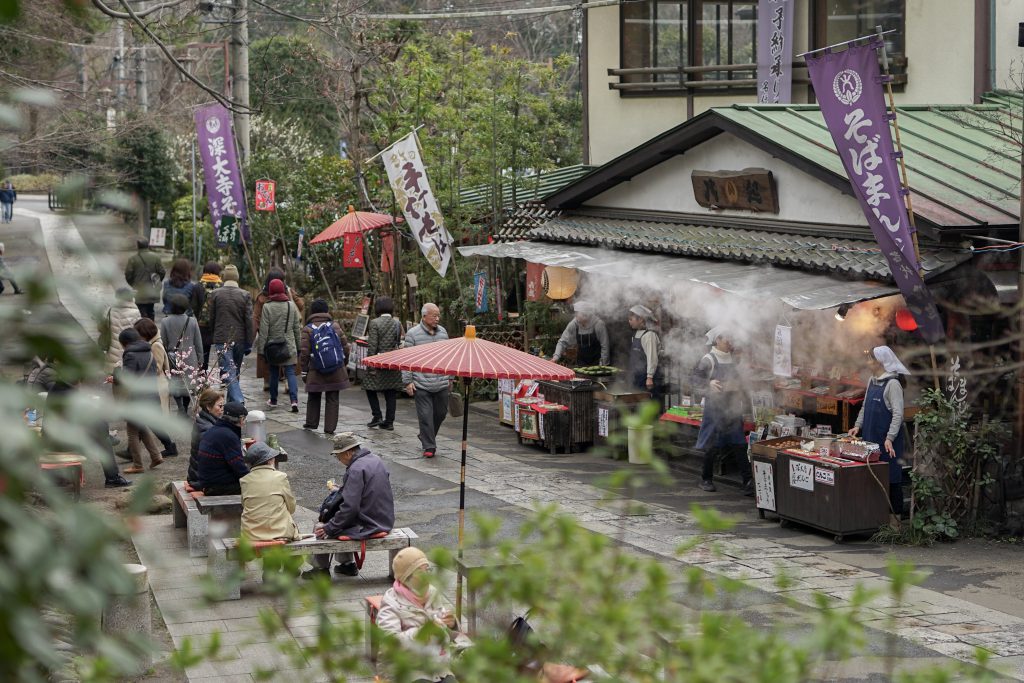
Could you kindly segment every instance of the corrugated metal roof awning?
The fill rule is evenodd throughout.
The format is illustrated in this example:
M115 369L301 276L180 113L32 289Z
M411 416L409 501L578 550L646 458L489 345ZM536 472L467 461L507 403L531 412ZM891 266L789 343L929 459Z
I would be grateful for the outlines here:
M658 254L616 251L591 247L540 242L521 241L458 248L463 256L487 256L497 258L518 258L547 265L570 267L596 275L636 279L639 272L647 278L675 283L691 283L709 286L754 301L775 298L799 310L823 310L900 293L895 286L869 281L850 281L788 268Z

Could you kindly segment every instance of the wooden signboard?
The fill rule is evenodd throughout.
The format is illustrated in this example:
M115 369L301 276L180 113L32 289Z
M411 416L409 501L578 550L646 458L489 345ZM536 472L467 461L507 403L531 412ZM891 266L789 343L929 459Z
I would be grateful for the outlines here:
M692 171L691 177L695 199L699 205L713 210L728 209L736 209L779 214L778 194L773 174L765 169L749 168L739 171Z
M838 415L838 406L836 398L824 397L819 397L816 399L817 403L817 412L823 414L834 415Z

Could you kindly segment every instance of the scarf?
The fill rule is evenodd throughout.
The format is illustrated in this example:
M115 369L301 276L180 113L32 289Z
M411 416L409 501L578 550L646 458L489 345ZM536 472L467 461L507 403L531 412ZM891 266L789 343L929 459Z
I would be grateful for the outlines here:
M393 584L393 588L396 592L399 595L420 608L425 610L426 600L425 596L422 598L409 588L396 579Z
M270 301L284 302L291 301L287 293L281 293L279 294L274 294L269 296Z
M718 363L723 365L728 364L733 364L733 359L732 354L720 350L714 347L709 351L715 358Z
M221 284L222 280L220 276L210 273L206 273L201 276L200 282L205 283L212 283Z

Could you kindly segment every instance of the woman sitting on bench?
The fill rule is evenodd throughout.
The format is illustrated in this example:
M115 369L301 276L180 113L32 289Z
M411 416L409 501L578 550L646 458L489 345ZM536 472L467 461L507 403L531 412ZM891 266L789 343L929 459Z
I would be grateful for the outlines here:
M392 566L395 583L383 596L376 623L381 630L397 637L402 644L412 651L422 655L431 663L425 668L432 673L418 675L417 683L456 683L450 669L451 656L471 646L472 642L466 634L460 631L451 606L438 589L429 583L430 563L422 551L414 547L409 547L396 554ZM416 636L428 623L443 630L449 643L420 643Z

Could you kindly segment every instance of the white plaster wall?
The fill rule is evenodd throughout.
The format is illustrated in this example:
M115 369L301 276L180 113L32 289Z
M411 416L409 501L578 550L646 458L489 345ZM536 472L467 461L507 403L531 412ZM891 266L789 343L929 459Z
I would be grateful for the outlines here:
M908 60L908 82L903 92L896 94L897 104L968 104L973 102L974 74L974 17L975 9L973 0L906 0L906 24L905 47Z
M723 133L681 155L674 157L588 201L587 206L727 216L757 216L795 221L865 226L866 222L857 200L728 133ZM737 171L751 167L772 170L778 188L780 213L776 215L734 210L712 211L697 204L692 189L691 174L693 170L716 171L724 170Z
M1021 75L1024 64L1024 49L1017 47L1018 31L1018 23L1024 20L1024 0L992 0L994 5L995 23L995 32L992 38L995 49L993 84L997 88L1020 90L1023 85Z

